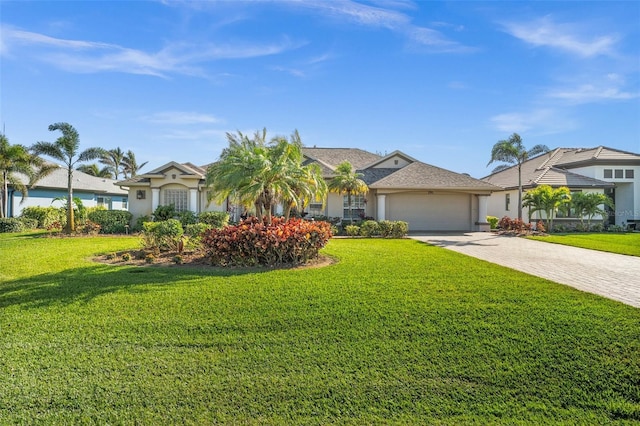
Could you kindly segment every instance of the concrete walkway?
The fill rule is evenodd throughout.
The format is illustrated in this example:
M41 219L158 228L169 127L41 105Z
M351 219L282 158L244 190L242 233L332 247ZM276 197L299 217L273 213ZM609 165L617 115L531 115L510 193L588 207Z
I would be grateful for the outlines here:
M426 242L481 259L576 288L580 290L600 295L636 307L640 308L640 257L621 255L543 242L516 237L502 236L487 232L470 232L472 233L411 235L411 238Z

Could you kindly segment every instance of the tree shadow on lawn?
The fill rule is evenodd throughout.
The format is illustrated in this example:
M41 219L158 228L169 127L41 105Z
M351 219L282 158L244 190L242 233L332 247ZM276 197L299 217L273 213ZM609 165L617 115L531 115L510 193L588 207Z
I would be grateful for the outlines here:
M226 277L271 271L266 269L228 269L209 267L172 268L168 267L140 267L130 266L116 267L108 265L91 265L53 273L47 273L0 283L0 309L16 305L23 305L30 308L36 308L50 306L57 304L71 304L79 301L86 303L99 296L120 291L137 292L147 292L166 287L179 282L200 279L208 277Z

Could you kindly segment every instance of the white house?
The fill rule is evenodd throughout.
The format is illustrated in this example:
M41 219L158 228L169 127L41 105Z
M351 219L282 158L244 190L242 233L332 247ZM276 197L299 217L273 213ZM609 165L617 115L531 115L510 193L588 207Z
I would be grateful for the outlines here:
M352 210L354 218L371 217L377 220L407 220L411 231L429 230L454 231L486 230L487 201L492 192L501 190L501 188L466 175L439 168L419 161L399 151L383 156L358 149L346 148L303 148L304 163L318 163L326 180L331 179L338 164L347 160L361 173L369 188L368 194L352 197ZM149 172L116 183L123 188L129 188L129 210L135 218L151 214L157 206L173 204L178 211L189 210L197 213L204 211L228 211L237 217L239 213L230 202L219 205L207 203L206 189L204 184L207 166L196 166L191 163L170 162ZM330 193L325 203L312 203L307 209L307 214L343 218L349 218L349 210L346 196Z
M555 187L566 186L572 191L595 192L605 193L615 202L615 208L611 210L604 222L626 227L627 225L636 226L640 221L640 154L636 154L601 146L594 148L558 148L528 160L522 166L522 182L524 191L545 184ZM488 210L490 215L498 217L508 216L513 218L517 216L518 182L518 174L517 165L481 179L486 182L501 187L502 191L494 192L489 199ZM575 221L575 217L565 217L557 219L558 224L564 220ZM528 214L525 207L522 214L526 218Z
M8 217L17 217L21 215L23 209L32 206L48 207L52 206L62 207L64 203L60 201L53 203L54 199L67 196L67 168L59 167L50 174L38 181L32 188L28 188L28 197L21 203L22 193L10 186L8 190ZM102 206L110 210L128 210L128 191L114 186L115 180L97 177L75 170L73 174L73 197L80 199L84 207L91 207ZM29 182L27 176L18 175L25 185Z

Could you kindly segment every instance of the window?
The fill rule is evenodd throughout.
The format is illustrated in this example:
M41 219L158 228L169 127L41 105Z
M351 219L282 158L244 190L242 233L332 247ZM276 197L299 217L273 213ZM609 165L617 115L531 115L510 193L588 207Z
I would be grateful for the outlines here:
M625 171L625 178L632 179L634 178L634 170L632 169L628 169L626 170Z
M612 169L604 169L604 178L613 178Z
M112 208L112 201L111 197L102 196L98 196L100 197L97 197L97 206L99 207L103 207L109 210L113 209Z
M136 198L139 199L146 199L146 191L144 190L137 190L136 193Z
M623 178L623 170L621 169L616 169L614 174L615 178Z
M510 194L506 193L508 194L505 194L505 210L508 211L509 211L510 203Z
M122 200L122 209L128 209L128 199L127 197L123 197Z
M364 216L365 208L365 199L363 194L357 195L351 195L351 209L349 208L348 197L347 195L344 195L343 200L343 217L346 219L358 219ZM351 218L349 215L351 210Z
M557 212L556 213L556 217L559 218L578 218L579 216L571 202L569 202L566 206L562 206L565 208L559 208ZM581 190L572 190L571 193L572 196L577 193L582 192Z
M308 212L308 217L319 216L320 216L324 215L324 211L322 203L310 203L307 208Z
M172 189L168 189L164 191L164 205L173 205L176 211L180 212L188 210L188 194L186 190Z

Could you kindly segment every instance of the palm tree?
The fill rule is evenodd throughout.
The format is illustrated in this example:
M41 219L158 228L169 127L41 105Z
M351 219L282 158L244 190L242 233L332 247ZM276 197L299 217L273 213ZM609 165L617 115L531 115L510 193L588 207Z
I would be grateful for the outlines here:
M499 166L494 169L491 173L496 173L510 167L509 165L517 165L518 171L518 219L522 220L522 175L521 170L522 164L532 157L550 151L546 145L539 144L528 150L524 146L521 138L517 133L513 133L508 140L501 140L494 144L491 154L491 159L487 164L487 166L496 161L507 163Z
M302 166L301 140L296 131L292 136L291 141L281 137L273 138L270 143L266 143L266 128L250 138L239 131L237 135L226 133L230 145L223 150L218 161L209 167L206 178L206 184L210 189L210 198L220 202L230 198L247 208L253 206L256 216L261 220L266 217L266 223L271 223L272 208L278 202L285 204L285 208L303 204L302 197L312 194L324 194L323 183L319 168Z
M115 149L104 151L104 153L99 160L100 163L106 165L107 168L115 178L117 181L121 172L124 167L124 160L125 154L119 146Z
M11 145L4 134L0 134L0 172L2 176L2 190L0 198L2 201L0 208L0 217L8 217L8 185L11 185L22 194L21 203L28 197L28 190L27 186L32 186L41 178L47 175L58 166L45 163L43 159L30 153L27 148L21 145ZM20 179L19 174L27 175L29 181L27 185Z
M136 176L139 170L145 166L149 162L147 161L139 165L137 163L135 155L130 149L124 156L122 160L124 178L126 179L132 177Z
M352 195L365 194L368 190L366 183L361 178L363 175L353 169L352 165L348 161L344 161L337 166L335 171L336 175L331 179L328 185L329 191L347 195L349 210L349 216L352 221L353 219L352 204Z
M73 126L67 123L62 122L53 124L48 127L49 131L54 131L59 130L63 134L54 142L38 142L31 148L35 153L49 156L64 163L67 170L67 187L68 191L67 200L67 222L65 229L65 233L71 233L75 230L74 211L72 206L73 194L73 176L74 166L79 162L83 162L102 157L105 151L101 148L90 148L78 153L80 144L78 132Z
M101 169L99 167L96 163L86 164L80 165L75 169L86 174L93 176L111 179L113 178L110 167L106 166Z
M553 228L553 220L557 211L565 207L572 199L570 190L566 187L560 187L555 189L548 185L541 185L525 193L525 206L530 208L530 217L534 211L541 211L545 212L547 223L547 229L550 233Z
M593 217L597 215L604 217L607 213L607 211L599 206L606 206L613 208L614 206L613 201L606 194L600 193L591 193L577 192L572 195L571 204L575 210L580 219L581 225L583 222L584 216L587 216L587 225L590 229Z

